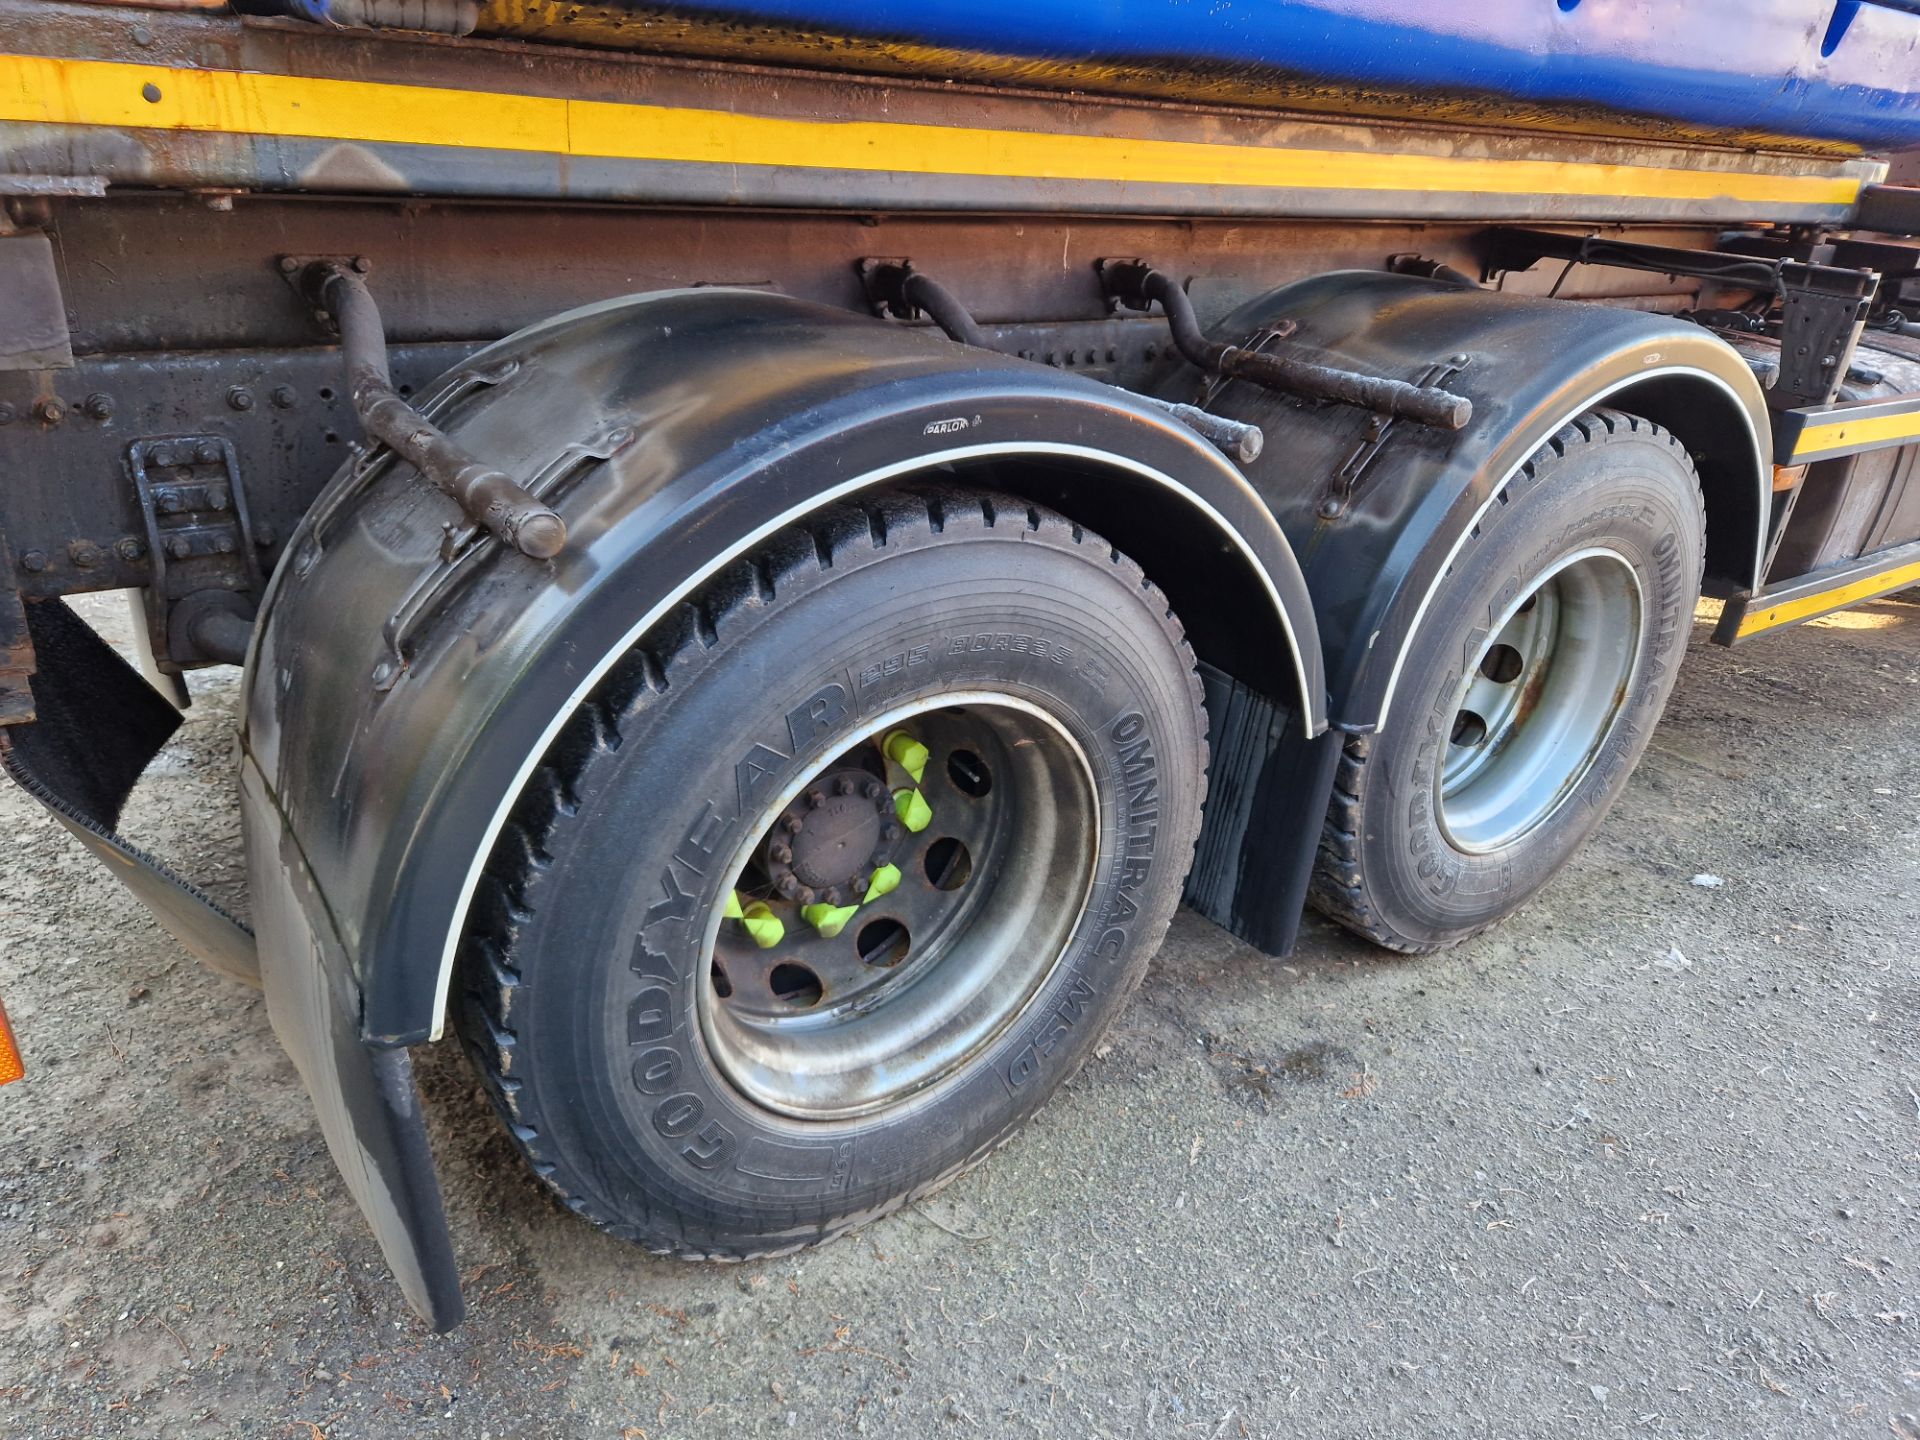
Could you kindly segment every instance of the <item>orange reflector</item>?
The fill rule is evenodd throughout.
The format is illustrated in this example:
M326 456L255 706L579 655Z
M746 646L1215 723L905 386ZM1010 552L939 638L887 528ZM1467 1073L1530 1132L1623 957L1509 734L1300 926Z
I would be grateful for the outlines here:
M0 1086L22 1078L24 1072L24 1064L3 1005L0 1005Z

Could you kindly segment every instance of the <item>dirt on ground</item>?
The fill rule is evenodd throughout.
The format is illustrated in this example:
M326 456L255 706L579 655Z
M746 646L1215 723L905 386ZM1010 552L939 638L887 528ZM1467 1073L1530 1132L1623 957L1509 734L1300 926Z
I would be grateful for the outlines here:
M407 1311L335 1170L257 993L199 970L62 829L13 787L0 785L0 988L28 1054L29 1078L0 1092L0 1436L27 1437L566 1437L915 1436L1920 1437L1920 603L1890 600L1729 653L1697 640L1669 713L1621 803L1569 871L1496 933L1432 959L1389 957L1315 920L1284 962L1183 913L1137 1000L1078 1079L986 1166L920 1205L816 1252L728 1268L646 1258L562 1211L522 1168L453 1045L419 1053L423 1092L472 1315L453 1335L433 1336ZM235 682L231 671L195 678L196 704L136 795L125 828L220 895L244 904L231 753Z

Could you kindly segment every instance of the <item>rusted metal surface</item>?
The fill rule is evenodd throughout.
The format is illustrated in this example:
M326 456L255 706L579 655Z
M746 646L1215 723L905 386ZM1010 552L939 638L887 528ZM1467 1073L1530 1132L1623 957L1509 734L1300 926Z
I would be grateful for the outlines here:
M369 435L386 444L416 468L424 479L453 498L472 521L483 526L502 542L536 559L550 559L566 544L566 525L550 507L543 505L510 476L476 458L443 433L394 391L386 354L386 340L379 310L362 276L364 261L345 266L326 262L313 268L306 283L337 317L354 406Z
M1245 379L1274 391L1350 405L1391 417L1399 415L1442 430L1462 430L1472 416L1471 400L1430 384L1419 384L1318 364L1295 355L1215 341L1206 336L1182 287L1167 275L1139 261L1104 260L1099 271L1115 300L1141 310L1157 302L1167 315L1174 344L1189 361L1207 373Z

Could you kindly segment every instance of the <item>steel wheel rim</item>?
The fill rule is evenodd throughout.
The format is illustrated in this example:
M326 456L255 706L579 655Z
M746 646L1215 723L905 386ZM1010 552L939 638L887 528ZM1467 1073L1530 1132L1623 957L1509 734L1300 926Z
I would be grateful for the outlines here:
M1507 610L1456 691L1445 759L1436 780L1440 823L1452 845L1467 853L1485 853L1511 845L1552 816L1585 779L1619 721L1641 653L1642 595L1637 573L1623 555L1595 547L1565 557L1536 579Z
M1097 860L1097 803L1090 764L1081 748L1051 716L1021 699L983 692L942 696L899 708L864 726L852 740L761 812L729 867L733 880L706 930L711 968L698 989L699 1026L716 1069L744 1098L770 1111L802 1120L840 1120L886 1108L950 1080L1018 1018L1052 974L1086 907ZM902 734L926 750L917 779L895 749ZM862 803L871 803L881 838L870 852L863 843L874 831ZM873 895L889 864L899 874L895 888ZM869 796L863 773L882 779L883 797ZM851 861L850 882L825 886Z

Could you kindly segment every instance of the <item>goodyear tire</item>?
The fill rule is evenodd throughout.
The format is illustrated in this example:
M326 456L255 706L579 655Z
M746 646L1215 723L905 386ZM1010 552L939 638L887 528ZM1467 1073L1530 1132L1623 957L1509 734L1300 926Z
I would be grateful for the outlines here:
M1619 412L1595 409L1563 428L1514 476L1455 555L1414 635L1383 734L1349 738L1338 772L1309 896L1322 913L1383 946L1412 953L1434 950L1472 936L1522 905L1566 863L1616 799L1665 705L1687 640L1703 564L1704 520L1699 482L1685 448L1660 426Z
M752 1258L815 1243L927 1192L989 1153L1075 1070L1138 981L1174 910L1199 824L1206 732L1191 654L1165 601L1129 559L1060 517L1012 499L961 492L897 492L778 538L643 641L581 710L530 785L492 858L463 963L462 1032L517 1145L571 1209L655 1252L705 1258Z

